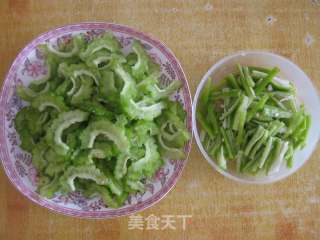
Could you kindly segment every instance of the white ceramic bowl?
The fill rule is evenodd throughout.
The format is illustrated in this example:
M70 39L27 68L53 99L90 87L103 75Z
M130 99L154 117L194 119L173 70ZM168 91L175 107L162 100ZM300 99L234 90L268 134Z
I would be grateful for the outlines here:
M320 136L320 100L315 88L311 81L303 71L296 65L294 63L283 57L269 52L253 51L242 51L230 56L225 57L212 66L202 79L198 87L194 98L193 107L193 125L194 135L201 152L209 163L212 166L223 175L238 182L247 183L263 184L278 181L290 175L298 170L309 158L316 146ZM278 74L282 78L287 79L293 82L297 89L297 95L299 100L305 104L306 111L311 114L312 122L306 145L303 149L295 153L294 158L294 164L292 168L288 169L285 165L281 167L280 171L272 175L266 176L248 176L231 170L225 171L218 167L215 161L208 155L200 141L198 127L196 119L196 110L199 96L209 77L215 82L221 80L228 74L235 71L236 65L238 63L244 65L249 65L265 67L272 67L276 66L280 68L281 72Z

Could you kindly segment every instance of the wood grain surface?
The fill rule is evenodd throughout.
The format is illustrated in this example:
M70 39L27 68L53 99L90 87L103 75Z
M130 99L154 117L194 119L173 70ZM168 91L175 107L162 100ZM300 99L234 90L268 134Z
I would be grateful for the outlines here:
M264 0L190 1L132 0L124 1L118 0L112 1L94 0L90 1L52 0L0 0L0 76L2 81L16 55L26 44L40 33L65 24L86 21L104 21L128 25L147 33L167 44L179 59L188 78L193 96L201 78L211 65L223 57L238 50L254 49L271 51L285 56L297 63L313 81L319 91L320 85L320 0L280 0L268 1ZM36 205L25 198L10 184L2 168L0 172L0 239L33 239L61 240L100 239L198 239L253 239L320 239L320 166L319 162L320 146L314 153L309 161L297 173L278 183L262 186L256 186L239 184L225 178L211 168L201 155L194 142L192 151L186 168L176 186L162 201L149 209L139 213L144 218L153 215L163 219L163 215L193 215L188 220L184 231L180 223L176 222L176 230L169 229L159 230L138 229L130 230L128 226L130 218L126 217L110 220L91 220L79 219L58 215Z

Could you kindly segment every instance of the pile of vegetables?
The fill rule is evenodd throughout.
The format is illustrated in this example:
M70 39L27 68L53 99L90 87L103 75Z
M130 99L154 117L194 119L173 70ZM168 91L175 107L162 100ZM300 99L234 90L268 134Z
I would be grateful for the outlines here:
M82 33L74 36L71 41L58 47L50 43L38 46L39 50L44 54L48 68L47 74L44 78L32 81L28 87L17 85L17 94L29 104L18 112L15 118L15 127L20 137L22 149L32 153L32 161L38 173L38 193L50 199L57 193L67 194L76 190L80 191L87 197L101 196L105 204L109 207L116 208L122 206L130 194L144 191L144 182L152 177L164 163L164 159L184 159L184 146L190 135L185 126L185 113L180 103L169 100L169 96L182 86L180 81L174 81L168 86L161 88L158 84L160 69L150 58L139 41L134 40L132 44L132 52L127 55L123 54L121 45L111 33L107 33L87 43Z
M238 64L236 72L230 74L217 84L213 84L211 79L208 80L200 96L196 115L198 123L201 127L200 137L203 145L209 155L216 161L218 166L224 170L233 169L240 173L249 175L264 174L270 175L278 172L285 162L289 169L293 164L293 157L296 150L301 149L305 146L307 137L311 122L310 115L306 113L302 104L299 106L294 85L287 80L276 77L280 70L276 67L271 69L258 67L242 66Z

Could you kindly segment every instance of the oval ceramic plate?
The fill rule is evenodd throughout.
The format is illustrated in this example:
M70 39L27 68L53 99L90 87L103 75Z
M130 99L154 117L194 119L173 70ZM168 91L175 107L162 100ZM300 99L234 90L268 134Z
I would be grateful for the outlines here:
M79 33L83 33L88 41L100 35L107 31L111 31L118 39L122 45L124 52L129 52L132 40L136 39L140 40L150 55L161 67L160 85L167 85L174 80L181 80L184 86L172 96L173 99L182 103L187 113L187 118L186 123L190 133L192 128L191 117L191 97L187 81L184 73L178 61L171 51L163 44L142 33L125 26L106 23L82 23L62 27L55 29L41 35L31 42L22 50L14 61L9 71L3 84L0 101L1 112L0 115L0 152L3 165L6 173L11 181L21 193L36 203L51 210L64 214L77 217L100 218L111 218L131 214L149 207L157 202L165 196L176 183L186 163L187 159L178 161L172 161L168 160L164 166L156 173L152 181L146 182L146 192L141 194L131 195L124 206L118 209L114 209L106 208L101 199L97 198L91 199L87 199L82 196L78 192L74 192L66 196L58 195L52 199L45 199L36 193L37 177L36 171L32 165L31 159L31 155L23 151L19 147L19 138L14 128L13 122L16 112L25 104L16 96L16 85L22 83L27 86L31 80L39 78L46 73L46 68L42 56L36 49L37 45L49 41L59 44L70 40L70 36ZM188 156L191 146L191 139L185 146L186 157Z

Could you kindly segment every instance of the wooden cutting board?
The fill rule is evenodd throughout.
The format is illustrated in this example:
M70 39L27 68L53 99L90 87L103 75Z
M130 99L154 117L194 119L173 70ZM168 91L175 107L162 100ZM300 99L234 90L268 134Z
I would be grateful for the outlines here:
M58 215L35 205L21 195L9 182L2 169L0 171L0 239L55 239L59 240L92 239L220 239L247 239L320 239L320 146L314 153L306 165L297 173L278 183L262 186L255 186L239 184L225 178L211 168L201 155L194 142L188 164L175 188L161 202L131 218L125 217L112 220L82 220ZM320 0L281 0L268 1L264 0L192 1L166 1L156 0L106 1L100 0L84 1L58 0L54 1L44 0L0 0L0 75L2 80L19 50L40 33L61 25L85 21L97 21L113 22L128 25L147 33L164 42L176 54L186 72L193 95L201 78L211 65L223 57L239 50L251 49L271 51L289 58L295 62L306 72L318 89L320 88ZM163 230L149 229L152 219L159 220L156 225ZM175 230L164 225L169 214ZM143 223L142 230L136 229L139 218ZM187 218L184 229L182 225L183 216Z

